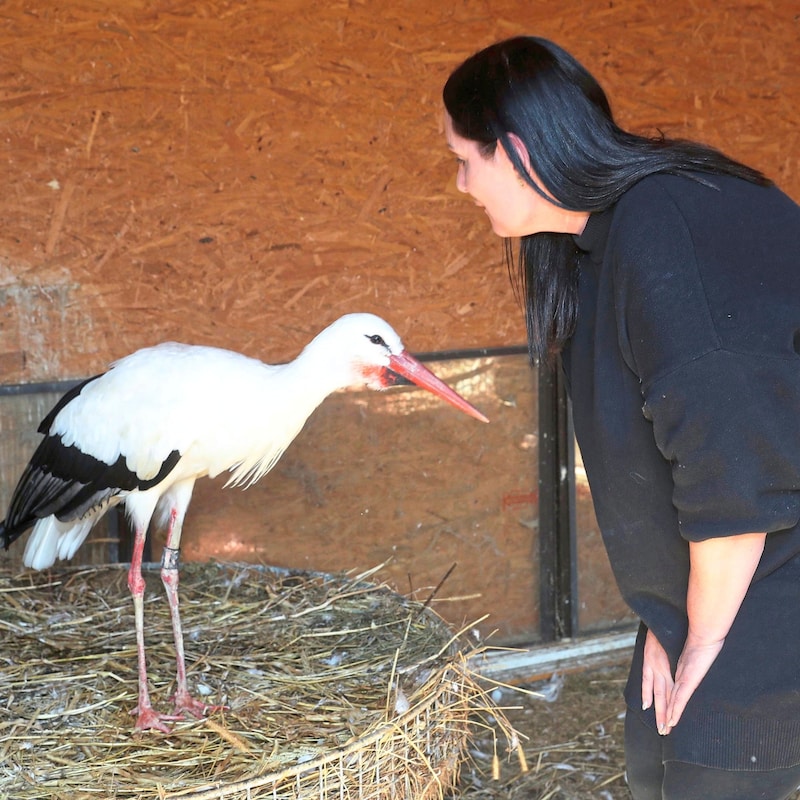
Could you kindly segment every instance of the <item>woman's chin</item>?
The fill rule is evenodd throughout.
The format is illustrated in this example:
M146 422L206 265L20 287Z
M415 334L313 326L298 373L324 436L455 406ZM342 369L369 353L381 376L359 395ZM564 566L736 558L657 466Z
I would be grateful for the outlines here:
M510 235L504 226L493 219L489 217L490 224L493 232L499 237L506 238Z

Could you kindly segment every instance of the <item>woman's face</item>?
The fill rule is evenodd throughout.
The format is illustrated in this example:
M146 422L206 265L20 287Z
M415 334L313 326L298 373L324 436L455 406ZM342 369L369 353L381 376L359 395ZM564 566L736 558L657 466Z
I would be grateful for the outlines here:
M450 116L445 112L445 130L448 146L457 157L458 169L456 182L459 191L469 194L488 216L494 232L500 237L518 237L542 232L563 233L581 233L588 218L588 213L568 211L547 200L526 183L515 169L503 147L499 143L492 155L487 157L481 154L478 143L461 137L454 130ZM541 183L531 170L531 178L541 187Z

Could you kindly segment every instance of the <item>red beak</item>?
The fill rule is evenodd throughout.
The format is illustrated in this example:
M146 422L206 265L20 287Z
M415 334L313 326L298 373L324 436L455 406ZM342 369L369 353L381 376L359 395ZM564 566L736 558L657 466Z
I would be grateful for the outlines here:
M465 413L483 422L489 422L488 418L452 389L419 361L406 351L398 355L390 355L389 360L391 370L411 382L429 391ZM400 381L385 380L386 385L391 385Z

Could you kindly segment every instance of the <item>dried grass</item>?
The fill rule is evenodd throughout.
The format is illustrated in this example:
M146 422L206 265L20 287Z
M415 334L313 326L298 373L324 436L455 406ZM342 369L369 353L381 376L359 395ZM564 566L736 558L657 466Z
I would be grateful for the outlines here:
M80 568L47 573L0 573L0 681L4 694L0 708L0 793L15 798L168 798L194 800L217 798L439 798L456 782L471 724L487 714L520 753L516 736L471 672L456 635L428 608L369 581L371 573L352 577L289 572L232 564L187 564L182 570L181 596L190 686L209 703L227 707L205 719L177 722L171 734L135 733L129 712L137 703L136 659L132 610L124 567ZM157 570L148 571L145 604L147 654L154 705L166 711L174 669L174 655L168 611Z

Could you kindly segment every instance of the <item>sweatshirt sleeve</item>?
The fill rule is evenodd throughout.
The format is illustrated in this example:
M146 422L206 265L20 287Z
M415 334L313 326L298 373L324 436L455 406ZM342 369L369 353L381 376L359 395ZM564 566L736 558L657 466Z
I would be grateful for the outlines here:
M755 357L719 349L694 360L657 380L646 390L643 411L652 421L656 443L663 456L671 462L674 487L673 497L683 537L692 540L750 532L770 532L794 527L800 518L800 392L800 367L784 359Z
M705 191L707 204L720 203L718 192L711 188L688 189L699 197L693 208L662 184L649 186L645 195L637 198L636 225L616 231L615 281L619 344L626 362L639 378L645 417L651 421L656 445L672 467L673 499L683 536L691 541L746 532L775 531L794 527L800 518L800 357L792 347L792 329L800 325L798 294L788 306L782 301L779 278L772 287L757 276L766 265L754 262L732 234L713 243L713 234L732 229L721 210L719 219L698 210Z

